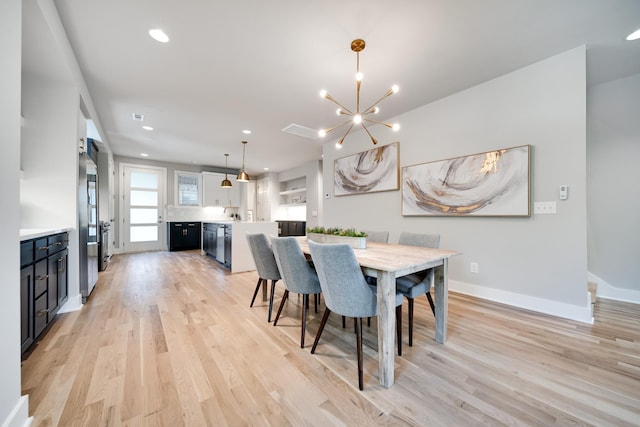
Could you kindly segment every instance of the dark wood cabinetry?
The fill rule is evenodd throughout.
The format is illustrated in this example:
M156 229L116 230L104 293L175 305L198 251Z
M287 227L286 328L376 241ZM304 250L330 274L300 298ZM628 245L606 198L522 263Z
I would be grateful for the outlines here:
M278 227L278 234L280 237L293 236L304 236L306 233L306 221L295 221L283 220L277 221Z
M201 245L201 222L168 222L168 246L170 251L188 250L195 249L200 249Z
M212 223L205 223L203 226L203 250L206 254L216 258L217 242L217 236L218 224Z
M24 353L53 320L61 307L68 298L68 273L67 269L68 259L68 233L60 233L49 236L21 242L21 282L20 286L21 318L21 349Z

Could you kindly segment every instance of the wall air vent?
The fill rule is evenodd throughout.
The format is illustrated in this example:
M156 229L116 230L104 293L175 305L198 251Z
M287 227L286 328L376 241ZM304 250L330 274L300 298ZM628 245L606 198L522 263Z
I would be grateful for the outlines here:
M317 139L319 136L317 130L313 129L300 125L293 123L280 130L281 131L306 138L311 139Z
M142 122L143 121L144 121L144 114L134 113L132 114L133 120Z

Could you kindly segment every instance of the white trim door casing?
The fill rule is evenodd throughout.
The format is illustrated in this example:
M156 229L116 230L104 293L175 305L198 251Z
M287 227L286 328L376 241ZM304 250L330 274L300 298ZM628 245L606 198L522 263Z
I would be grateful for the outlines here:
M133 252L156 251L162 250L164 246L164 201L166 197L166 168L143 165L127 164L121 163L122 176L121 187L122 202L120 207L122 222L121 232L122 252Z

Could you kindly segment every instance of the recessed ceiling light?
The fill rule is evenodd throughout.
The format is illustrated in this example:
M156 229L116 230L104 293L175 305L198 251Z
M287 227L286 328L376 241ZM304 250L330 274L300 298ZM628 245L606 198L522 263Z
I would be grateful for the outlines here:
M627 36L626 40L630 41L640 39L640 29L637 30Z
M149 131L155 130L154 129L154 128L150 126L144 125L146 126L142 126L143 129Z
M149 157L149 154L145 153L140 153L140 156L143 157Z
M250 134L252 133L251 130L243 130L242 133L246 134Z
M268 171L270 169L268 167L264 167L263 169L264 171Z
M152 29L150 30L149 31L149 35L155 40L162 43L166 43L169 41L169 37L167 35L163 30L159 29Z

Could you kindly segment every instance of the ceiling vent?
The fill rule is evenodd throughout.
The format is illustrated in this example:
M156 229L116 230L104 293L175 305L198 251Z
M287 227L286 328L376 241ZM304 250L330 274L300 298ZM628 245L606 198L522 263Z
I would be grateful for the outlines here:
M144 121L144 114L134 113L132 114L133 120L142 122L143 121Z
M317 130L313 129L300 125L292 123L281 130L281 131L298 136L310 139L317 139L319 136Z

